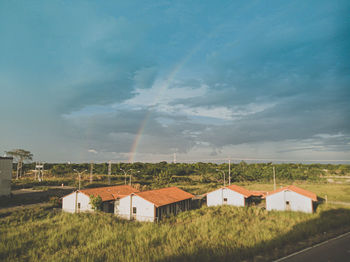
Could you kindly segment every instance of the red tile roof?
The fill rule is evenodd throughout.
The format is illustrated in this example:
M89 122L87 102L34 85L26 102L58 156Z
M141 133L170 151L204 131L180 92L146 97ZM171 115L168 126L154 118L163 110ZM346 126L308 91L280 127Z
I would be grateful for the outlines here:
M262 196L260 197L265 198L268 193L269 192L263 191L256 191L252 190L250 191L252 196Z
M297 187L293 185L290 185L276 190L268 193L268 196L282 191L289 190L307 197L313 200L313 201L317 201L317 195L314 193L301 188Z
M99 195L102 199L102 201L108 201L123 197L132 193L135 193L140 191L128 185L123 185L121 186L117 186L103 187L87 189L80 190L81 193L83 193L88 196L92 195L96 197Z
M252 196L250 195L254 195L251 193L252 192L242 187L235 185L231 185L224 187L227 188L238 193L239 193L245 197L247 197L245 198Z
M180 189L176 187L170 187L168 188L164 188L160 189L141 192L140 192L134 194L152 203L156 206L158 207L177 202L192 198L195 196L191 194Z

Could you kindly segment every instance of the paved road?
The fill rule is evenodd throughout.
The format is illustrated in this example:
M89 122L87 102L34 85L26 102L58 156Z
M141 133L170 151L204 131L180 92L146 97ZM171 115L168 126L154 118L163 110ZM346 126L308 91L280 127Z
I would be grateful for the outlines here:
M320 262L343 262L350 261L350 231L349 233L344 234L339 237L332 239L295 253L284 258L274 261L277 262L311 262L315 261Z

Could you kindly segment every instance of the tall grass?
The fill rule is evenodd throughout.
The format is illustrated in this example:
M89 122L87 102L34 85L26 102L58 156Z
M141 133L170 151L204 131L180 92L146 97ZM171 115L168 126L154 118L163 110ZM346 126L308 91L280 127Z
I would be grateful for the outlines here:
M87 214L70 214L40 209L21 211L0 219L0 261L200 261L227 260L231 261L252 260L259 255L261 260L268 260L274 257L284 254L286 245L291 244L290 248L295 248L297 242L304 242L312 237L323 236L323 232L331 230L350 228L350 209L321 206L315 214L307 214L291 212L270 212L257 208L242 208L227 206L220 207L207 207L182 213L158 224L134 222L119 220L112 215L103 213Z

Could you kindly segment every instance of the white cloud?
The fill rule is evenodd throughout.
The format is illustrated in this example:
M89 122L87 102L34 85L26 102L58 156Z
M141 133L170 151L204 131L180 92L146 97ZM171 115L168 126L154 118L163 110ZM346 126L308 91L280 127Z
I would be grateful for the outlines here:
M88 152L91 153L96 154L99 152L97 150L93 149L89 149Z

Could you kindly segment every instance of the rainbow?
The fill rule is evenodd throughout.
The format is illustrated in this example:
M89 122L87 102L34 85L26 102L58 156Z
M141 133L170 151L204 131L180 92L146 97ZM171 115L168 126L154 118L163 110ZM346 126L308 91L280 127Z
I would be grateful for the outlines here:
M166 81L162 85L160 91L156 97L155 96L154 104L156 104L163 95L165 93L177 74L199 48L203 43L204 42L202 42L190 51L174 68L169 74L166 79ZM141 122L140 126L134 140L130 150L128 162L133 164L135 156L135 155L142 136L142 134L149 119L151 115L151 111L149 111L145 116L145 117Z

